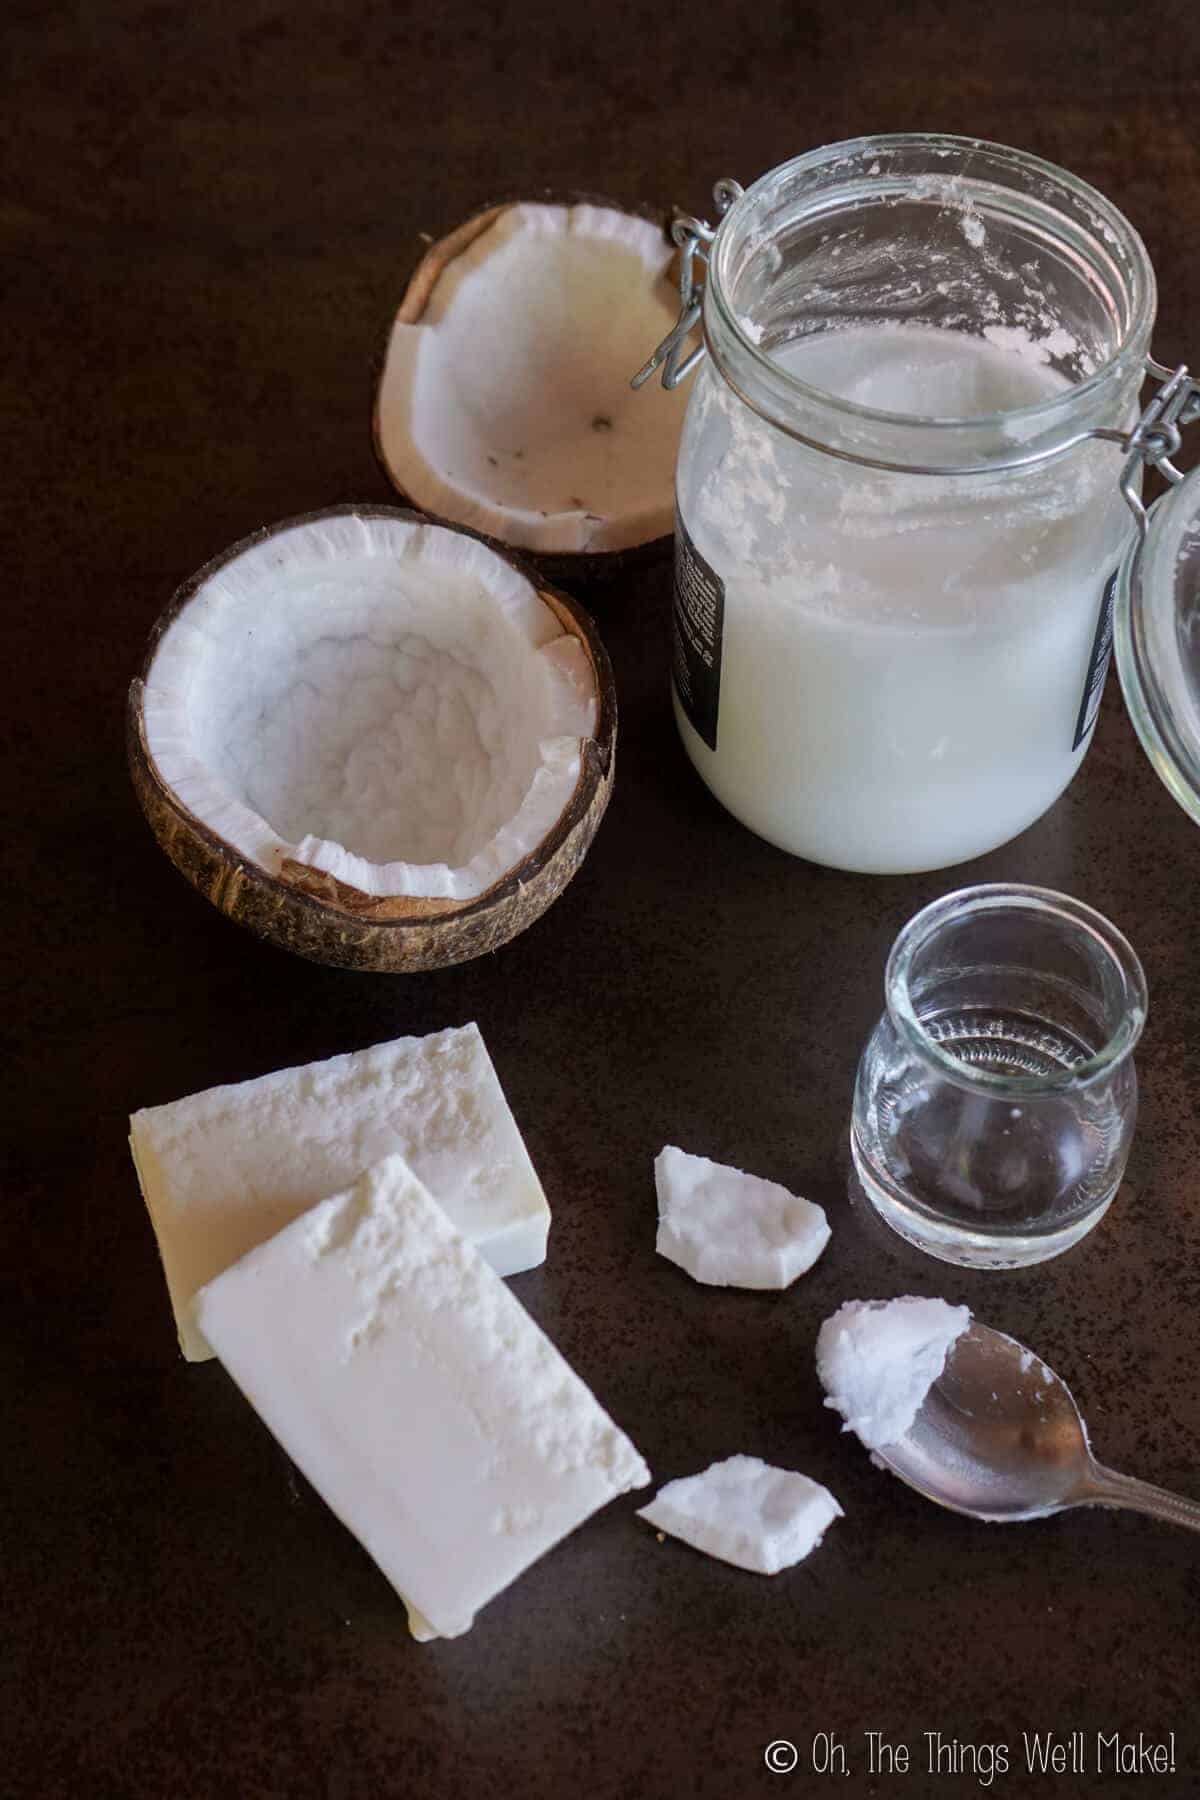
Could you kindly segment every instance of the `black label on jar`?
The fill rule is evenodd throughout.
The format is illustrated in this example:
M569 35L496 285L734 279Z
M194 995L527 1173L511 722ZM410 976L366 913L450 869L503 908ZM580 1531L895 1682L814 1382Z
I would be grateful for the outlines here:
M712 751L716 749L722 650L725 584L696 549L677 507L675 528L672 675L678 699L695 730Z
M1108 669L1113 640L1114 604L1118 573L1115 569L1105 586L1085 678L1072 746L1072 750L1078 749L1094 729L1098 715Z

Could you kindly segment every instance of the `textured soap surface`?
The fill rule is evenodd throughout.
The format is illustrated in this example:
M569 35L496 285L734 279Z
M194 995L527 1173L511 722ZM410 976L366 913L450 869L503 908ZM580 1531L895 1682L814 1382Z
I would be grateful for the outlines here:
M907 1296L887 1301L847 1301L821 1325L817 1341L817 1374L826 1393L825 1405L843 1414L844 1430L853 1430L867 1449L882 1448L901 1439L910 1428L931 1386L941 1375L954 1342L968 1327L972 1316L966 1306L952 1306L942 1299Z
M364 1170L391 1154L400 1154L500 1275L537 1266L545 1257L550 1210L478 1029L473 1024L423 1037L410 1037L234 1085L221 1086L132 1115L130 1143L142 1190L154 1226L184 1355L195 1361L212 1354L189 1311L197 1289L316 1202L344 1189Z
M686 1270L697 1281L712 1285L731 1285L760 1290L785 1288L817 1261L832 1235L823 1208L771 1181L668 1145L654 1161L659 1217L656 1251Z
M206 1286L194 1301L199 1327L247 1398L331 1508L356 1535L407 1603L416 1636L457 1635L470 1628L475 1612L542 1554L612 1498L651 1479L638 1452L493 1270L459 1232L402 1159L391 1156L340 1194L320 1203Z
M667 1483L638 1515L661 1530L720 1560L754 1572L773 1574L800 1561L814 1549L833 1520L844 1515L841 1507L826 1487L797 1472L774 1467L756 1458L736 1454L699 1473Z

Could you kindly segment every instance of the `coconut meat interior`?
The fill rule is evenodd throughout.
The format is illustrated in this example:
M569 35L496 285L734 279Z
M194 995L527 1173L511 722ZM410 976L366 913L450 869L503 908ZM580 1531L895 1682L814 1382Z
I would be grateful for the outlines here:
M277 875L289 859L323 869L364 894L469 898L486 890L537 848L569 802L579 778L582 740L595 734L598 709L594 668L584 647L518 572L479 542L443 528L383 517L343 514L279 528L209 574L164 631L148 672L143 703L147 748L161 779L232 851Z
M667 533L672 529L674 467L687 393L652 384L634 393L629 378L676 321L679 295L665 276L674 251L652 223L606 207L521 204L508 207L441 271L416 322L398 322L393 330L379 393L377 422L381 454L399 487L423 507L529 549L571 551L622 549Z

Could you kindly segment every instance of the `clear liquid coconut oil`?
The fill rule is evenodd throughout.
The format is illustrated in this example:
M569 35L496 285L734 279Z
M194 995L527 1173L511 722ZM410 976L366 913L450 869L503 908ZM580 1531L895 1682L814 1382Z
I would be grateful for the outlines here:
M1153 311L1154 279L1137 235L1103 198L1065 174L1015 152L955 140L896 138L832 147L765 176L724 219L712 251L704 303L706 358L691 394L677 477L674 707L685 749L707 784L734 816L780 847L820 863L865 872L903 872L954 865L1006 842L1039 817L1067 786L1088 748L1107 663L1114 573L1131 531L1117 446L1094 432L1127 430L1134 419Z

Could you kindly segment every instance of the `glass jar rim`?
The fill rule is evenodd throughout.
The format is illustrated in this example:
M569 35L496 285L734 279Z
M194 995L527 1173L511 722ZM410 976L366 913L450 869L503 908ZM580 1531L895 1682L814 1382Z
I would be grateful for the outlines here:
M1089 183L1050 161L1000 143L953 134L894 133L861 137L815 148L770 169L745 190L720 221L710 250L704 294L704 335L706 350L723 377L747 403L753 405L734 377L709 325L709 306L758 376L802 404L818 404L862 427L877 424L882 430L911 427L922 432L943 433L1029 427L1086 404L1110 384L1143 365L1156 311L1157 291L1153 268L1141 236L1115 205ZM935 155L984 155L1047 180L1093 211L1101 230L1124 250L1131 268L1129 320L1120 341L1098 369L1065 390L1006 411L963 417L941 417L875 409L806 383L770 355L746 329L729 293L729 262L739 224L772 189L798 173L852 158L920 150Z
M1128 940L1105 916L1083 902L1053 890L1022 884L994 883L957 890L920 909L901 929L888 956L884 984L888 1014L914 1050L958 1084L995 1096L1006 1094L1023 1095L1077 1089L1110 1072L1134 1050L1144 1027L1148 1005L1146 980L1139 958ZM1049 1075L1017 1075L984 1070L958 1057L930 1035L916 1011L909 980L915 956L944 925L990 912L1027 913L1031 918L1056 918L1087 933L1101 948L1120 975L1125 996L1120 1019L1098 1051L1068 1068Z

